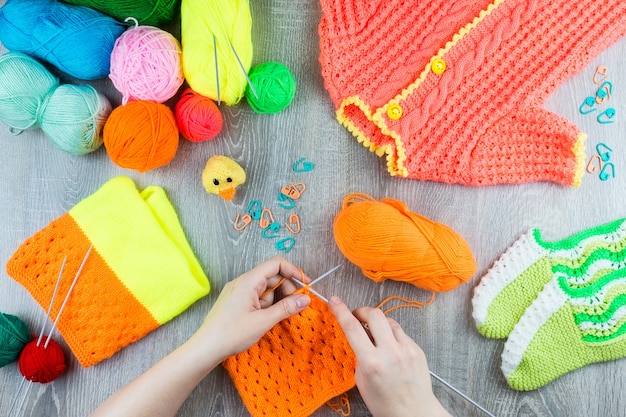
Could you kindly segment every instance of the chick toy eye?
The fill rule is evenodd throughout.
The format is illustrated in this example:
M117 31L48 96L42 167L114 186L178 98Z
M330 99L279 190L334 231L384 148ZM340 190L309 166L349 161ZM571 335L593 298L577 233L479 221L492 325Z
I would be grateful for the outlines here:
M227 182L231 183L233 181L231 177L228 177L227 180Z
M220 186L218 185L220 184L218 179L214 178L213 180L213 184L216 186Z

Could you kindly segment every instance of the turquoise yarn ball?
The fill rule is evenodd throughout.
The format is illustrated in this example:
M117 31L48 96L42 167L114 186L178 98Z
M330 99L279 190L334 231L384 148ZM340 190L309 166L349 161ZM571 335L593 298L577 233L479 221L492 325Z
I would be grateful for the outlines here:
M15 52L10 52L0 56L0 120L8 126L13 134L18 134L25 129L40 127L56 147L75 155L82 155L97 149L103 144L102 129L112 109L108 100L89 85L79 86L69 84L59 85L58 80L41 64L29 56Z
M16 360L19 356L24 347L30 340L30 332L28 327L19 317L12 315L0 312L0 368Z
M115 41L126 29L125 25L98 11L82 6L71 5L52 0L7 0L0 10L0 41L10 51L21 52L46 61L75 78L86 80L91 80L105 77L109 74L110 57Z

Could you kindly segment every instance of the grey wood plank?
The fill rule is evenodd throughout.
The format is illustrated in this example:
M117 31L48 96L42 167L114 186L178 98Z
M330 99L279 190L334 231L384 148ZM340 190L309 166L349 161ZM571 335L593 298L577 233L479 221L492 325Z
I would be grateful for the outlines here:
M176 158L168 166L142 174L120 168L111 163L104 149L80 158L57 151L38 129L11 136L5 126L0 126L0 261L5 263L20 243L116 175L129 175L142 188L149 185L162 185L176 208L188 238L211 281L212 292L181 315L100 364L84 370L69 353L67 374L47 385L34 385L26 400L26 417L83 416L189 337L200 324L226 282L279 252L252 227L238 233L231 223L253 198L274 207L280 186L302 180L308 188L296 205L304 227L293 250L285 256L314 277L340 262L344 266L338 275L319 284L321 293L341 295L350 306L375 305L389 295L426 299L428 294L409 285L395 282L375 283L369 280L336 249L331 225L345 195L356 191L403 200L414 211L452 227L469 242L479 268L472 281L450 292L439 294L433 304L419 311L403 310L390 313L425 350L432 370L500 417L626 416L626 359L591 365L568 374L538 390L522 393L509 389L499 368L503 341L487 340L478 334L471 316L471 291L496 258L526 230L535 226L544 231L544 239L556 240L626 215L625 178L620 168L626 165L624 118L626 111L623 72L626 40L606 50L579 74L561 86L549 99L545 107L564 116L589 133L588 156L601 140L613 147L617 177L605 182L586 174L580 189L567 188L548 183L492 186L480 188L389 178L382 161L364 148L337 122L320 73L317 27L321 13L316 0L259 0L252 2L255 63L273 60L285 63L293 71L298 83L296 98L290 107L278 115L256 115L245 102L233 107L221 107L226 122L222 133L214 141L198 144L181 141ZM197 387L180 411L180 416L248 416L229 376L219 367ZM249 178L234 200L228 203L204 192L199 176L209 155L224 154L242 163ZM615 124L603 125L577 111L583 99L594 92L592 75L599 64L609 67L616 89L611 105L618 110ZM24 289L3 272L0 276L0 311L18 315L33 328L39 328L40 309ZM0 416L5 414L21 377L14 363L0 369ZM479 417L483 414L434 381L434 390L446 408L457 416ZM122 99L108 80L99 80L93 84L117 105ZM317 164L311 173L295 174L290 165L303 156ZM353 416L369 415L356 389L349 392ZM323 406L313 416L335 416L331 410ZM285 220L287 213L278 209L275 214ZM68 352L67 344L56 335L62 347Z

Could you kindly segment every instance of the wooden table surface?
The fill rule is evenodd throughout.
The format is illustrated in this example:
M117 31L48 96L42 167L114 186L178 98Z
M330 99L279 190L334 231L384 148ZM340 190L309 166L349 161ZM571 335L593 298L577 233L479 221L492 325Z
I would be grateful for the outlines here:
M509 388L499 368L504 341L484 339L476 330L471 314L472 290L497 257L529 228L540 228L546 240L557 240L626 215L626 132L626 80L624 72L625 40L613 45L550 96L545 107L568 118L588 133L587 158L601 141L612 147L617 177L602 182L596 174L586 174L579 189L548 183L470 187L389 177L383 161L363 147L335 120L334 110L321 78L317 29L321 13L317 0L259 0L251 2L253 18L254 64L276 60L290 67L297 80L297 94L291 106L278 115L258 115L244 102L232 107L220 106L226 125L216 140L198 144L181 140L176 158L165 167L142 174L115 166L103 148L86 156L73 156L53 147L40 130L29 130L15 137L0 125L0 262L5 263L22 242L117 175L130 176L141 189L149 185L163 186L176 209L189 241L211 282L212 292L175 319L101 363L86 369L80 366L58 334L56 338L68 354L68 372L50 384L34 386L25 399L24 417L85 416L95 407L189 337L200 324L225 283L278 252L270 242L251 230L235 231L231 222L255 198L267 205L275 204L278 190L284 185L303 180L308 188L297 204L303 228L287 258L313 277L340 263L344 268L317 286L320 293L341 295L351 307L375 305L390 294L426 300L429 293L398 282L373 283L342 255L335 245L331 224L345 194L362 191L377 198L390 197L404 201L412 210L453 228L469 242L479 269L471 281L447 293L438 294L433 304L421 310L405 309L390 313L425 350L432 370L499 417L561 416L626 417L626 359L586 366L568 374L533 392L518 392ZM248 416L247 412L225 369L219 367L197 387L180 411L180 416ZM223 154L237 160L247 171L248 180L233 201L227 202L204 191L199 176L209 156ZM615 123L601 126L593 116L579 114L579 104L598 89L591 80L598 64L607 66L615 88L610 104L617 112ZM40 326L41 309L26 291L3 271L0 275L0 311L20 316L33 328ZM15 363L0 369L0 415L5 416L21 378ZM454 416L481 416L485 415L434 380L435 393ZM92 83L117 106L122 98L106 78ZM370 416L356 389L349 392L353 416ZM292 164L302 156L315 163L315 169L306 175L293 173ZM336 416L332 410L323 406L313 416ZM77 82L62 76L63 82Z

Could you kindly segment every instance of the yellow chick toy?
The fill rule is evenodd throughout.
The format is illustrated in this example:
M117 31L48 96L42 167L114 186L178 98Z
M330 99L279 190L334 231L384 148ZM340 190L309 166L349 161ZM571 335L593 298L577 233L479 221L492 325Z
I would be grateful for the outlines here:
M226 200L232 200L235 195L237 187L245 182L246 178L246 174L242 167L235 161L223 155L217 155L210 157L202 173L202 182L206 191L209 193L216 194Z

